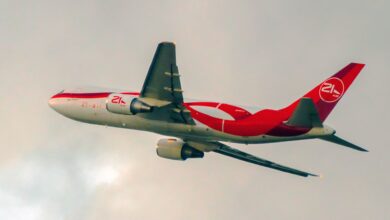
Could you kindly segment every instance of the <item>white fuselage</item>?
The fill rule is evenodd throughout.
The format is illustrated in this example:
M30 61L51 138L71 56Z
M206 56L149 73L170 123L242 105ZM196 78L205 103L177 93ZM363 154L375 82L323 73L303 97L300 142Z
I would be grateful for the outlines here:
M218 131L198 122L194 125L190 125L179 123L173 123L162 121L149 119L142 117L143 113L132 115L117 114L109 112L106 108L107 97L83 98L58 97L49 99L49 105L57 112L69 118L86 123L131 129L147 131L169 136L172 136L180 138L184 140L189 139L203 141L222 141L240 143L258 143L275 142L314 138L324 136L334 133L334 130L328 127L320 128L314 128L305 134L288 137L279 137L266 135L252 136L241 136L233 135ZM219 115L225 115L222 111ZM134 98L138 97L134 94ZM215 114L219 114L218 112L214 113Z

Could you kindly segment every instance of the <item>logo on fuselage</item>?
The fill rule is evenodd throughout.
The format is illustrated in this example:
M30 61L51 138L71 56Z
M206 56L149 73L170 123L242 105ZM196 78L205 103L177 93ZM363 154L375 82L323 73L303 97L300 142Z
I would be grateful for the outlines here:
M114 96L111 101L113 104L118 104L123 105L127 104L123 101L122 97L118 96Z
M319 91L319 95L322 101L330 103L338 101L342 96L344 92L344 84L342 80L336 77L334 77L327 79L325 82L324 81L320 87Z

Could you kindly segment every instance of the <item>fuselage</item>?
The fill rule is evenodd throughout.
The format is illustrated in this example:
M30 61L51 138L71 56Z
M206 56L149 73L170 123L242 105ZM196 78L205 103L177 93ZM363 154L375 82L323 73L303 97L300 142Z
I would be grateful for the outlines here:
M108 99L111 93L125 94L137 98L140 94L137 92L132 92L108 89L98 89L71 89L65 90L51 97L49 104L55 111L69 118L86 123L108 126L131 129L147 131L169 136L177 137L184 140L189 139L203 141L222 141L240 143L263 143L315 138L332 134L334 131L332 128L325 126L321 128L303 128L287 126L284 122L288 119L289 115L286 115L284 111L267 109L261 110L257 108L246 108L225 103L202 101L193 101L185 100L184 105L190 112L191 116L195 121L194 125L179 123L174 123L160 120L150 119L142 115L148 113L141 113L133 115L116 114L107 110L107 102L113 101Z
M221 142L229 142L249 144L288 141L304 139L318 138L361 151L367 151L362 148L336 136L334 129L324 125L326 119L365 64L351 63L332 76L316 86L300 98L283 108L277 110L271 109L249 108L220 102L202 101L193 101L184 97L178 68L176 62L176 55L175 44L171 42L161 42L157 48L140 92L132 92L120 90L92 88L67 89L51 97L49 104L55 111L69 118L86 123L152 132L177 138L164 138L157 141L156 154L163 158L177 160L185 160L189 158L202 158L206 152L213 152L254 164L305 177L316 175L279 164L247 153L231 147Z

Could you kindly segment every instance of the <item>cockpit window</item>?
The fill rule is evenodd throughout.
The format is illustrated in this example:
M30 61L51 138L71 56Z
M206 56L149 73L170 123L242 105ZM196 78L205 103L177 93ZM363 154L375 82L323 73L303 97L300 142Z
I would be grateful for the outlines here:
M65 90L61 90L58 94L64 93Z

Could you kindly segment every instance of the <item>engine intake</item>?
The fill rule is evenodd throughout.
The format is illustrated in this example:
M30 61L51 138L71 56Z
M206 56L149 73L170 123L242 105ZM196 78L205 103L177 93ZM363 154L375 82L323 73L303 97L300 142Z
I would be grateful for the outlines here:
M119 114L134 115L138 113L152 112L152 107L146 104L141 101L136 97L132 95L123 94L117 93L113 93L108 96L108 97L106 101L106 109L110 112Z
M173 139L162 139L158 141L156 151L158 156L168 159L179 160L185 160L188 158L203 158L204 154L203 152L191 147L187 144L181 140Z

